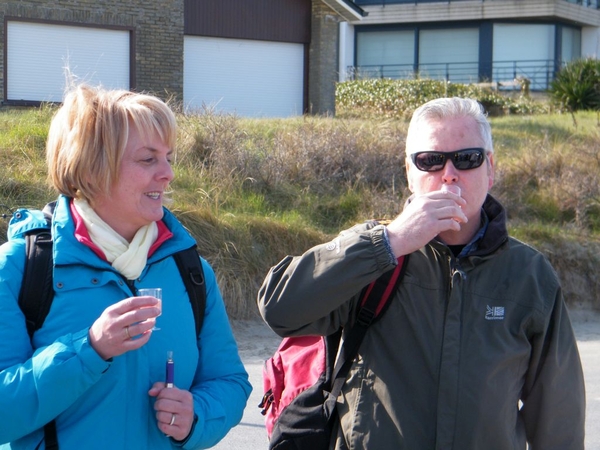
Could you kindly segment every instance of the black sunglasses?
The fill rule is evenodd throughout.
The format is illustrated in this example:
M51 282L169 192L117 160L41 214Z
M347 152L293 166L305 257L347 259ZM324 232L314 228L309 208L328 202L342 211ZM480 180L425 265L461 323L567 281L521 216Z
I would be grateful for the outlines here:
M480 167L485 159L485 150L482 148L469 148L451 152L428 151L418 152L411 154L412 161L419 170L429 172L433 172L442 170L448 160L451 160L455 168L459 170L468 170Z

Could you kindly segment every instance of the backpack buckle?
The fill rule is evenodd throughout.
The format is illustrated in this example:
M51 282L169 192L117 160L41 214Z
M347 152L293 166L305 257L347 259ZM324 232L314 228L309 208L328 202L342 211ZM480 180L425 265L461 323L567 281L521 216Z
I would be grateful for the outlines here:
M261 401L257 407L262 408L261 413L262 415L266 415L268 410L274 401L274 397L272 391L272 389L269 389L263 396Z
M366 309L368 308L362 307L357 318L357 323L363 326L368 327L372 322L375 317L376 313L373 311Z

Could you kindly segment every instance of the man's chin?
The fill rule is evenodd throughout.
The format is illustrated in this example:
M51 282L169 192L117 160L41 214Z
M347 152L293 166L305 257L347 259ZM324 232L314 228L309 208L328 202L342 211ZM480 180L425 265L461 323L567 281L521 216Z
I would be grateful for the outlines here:
M452 230L448 230L443 232L438 235L438 239L442 242L447 245L465 245L469 243L470 239L468 236L465 236L464 230L456 231Z

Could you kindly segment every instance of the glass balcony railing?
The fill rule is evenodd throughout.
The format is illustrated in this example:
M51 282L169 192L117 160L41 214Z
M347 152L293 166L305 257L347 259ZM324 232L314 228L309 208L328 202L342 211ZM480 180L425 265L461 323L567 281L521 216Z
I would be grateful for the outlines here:
M362 65L351 68L350 77L354 79L377 78L405 79L420 78L442 79L458 83L468 83L477 82L478 78L479 65L476 61L472 63L441 63L421 64L416 68L411 64L375 65Z
M554 77L560 66L555 60L532 60L530 61L498 61L493 63L492 72L492 81L497 81L500 83L505 80L524 78L530 81L530 89L534 91L541 91L546 90L550 87L550 83L554 80Z
M477 62L457 63L431 63L421 64L417 67L411 64L371 65L350 66L347 70L347 79L385 78L402 79L427 78L465 84L475 83L483 81L496 82L502 87L503 83L506 89L519 89L519 84L513 81L524 78L530 81L530 90L541 91L548 89L558 67L554 60L530 60L528 61L494 61L491 69L483 67ZM492 74L486 77L480 74Z

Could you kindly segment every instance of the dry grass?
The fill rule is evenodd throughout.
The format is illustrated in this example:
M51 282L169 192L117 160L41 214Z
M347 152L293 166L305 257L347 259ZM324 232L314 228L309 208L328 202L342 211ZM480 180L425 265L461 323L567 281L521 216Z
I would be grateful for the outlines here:
M231 318L247 318L256 314L255 301L257 290L268 268L287 254L299 254L311 246L328 239L340 229L370 218L393 218L400 210L407 194L402 155L407 125L403 120L348 120L308 117L281 120L252 120L207 113L196 116L179 115L180 135L171 208L196 238L203 255L214 266ZM595 275L600 247L600 155L600 137L597 116L587 113L577 113L577 128L570 116L510 116L492 119L496 146L497 182L492 192L508 207L512 234L547 253L562 278L567 299L571 303L599 306L600 283ZM45 136L52 110L43 108L39 110L0 110L0 203L11 209L21 206L40 207L55 195L46 188L43 155Z

